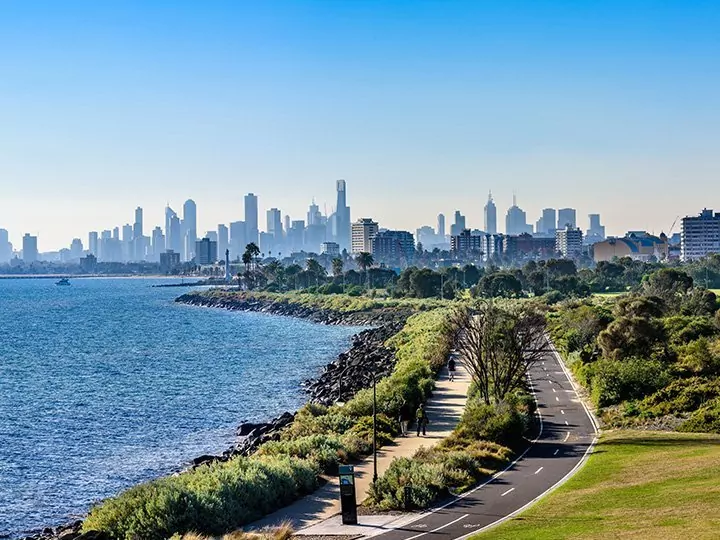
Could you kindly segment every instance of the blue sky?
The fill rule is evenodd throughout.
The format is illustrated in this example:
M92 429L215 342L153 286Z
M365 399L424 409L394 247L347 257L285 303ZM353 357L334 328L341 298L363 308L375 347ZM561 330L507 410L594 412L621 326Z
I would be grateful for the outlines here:
M135 205L145 207L147 226L161 223L165 202L178 209L189 196L197 201L199 226L203 231L242 218L242 195L250 190L259 195L261 211L272 206L301 219L313 195L319 204L333 205L335 178L346 178L353 217L372 216L385 227L413 229L460 208L471 226L482 227L482 207L490 189L503 215L514 192L533 223L543 207L576 206L582 228L587 213L600 212L611 234L631 229L667 230L677 215L695 214L704 206L718 206L720 122L720 4L711 2L453 1L202 1L63 1L7 0L0 3L0 227L9 229L16 245L23 232L39 233L41 250L57 249L88 232L130 222Z

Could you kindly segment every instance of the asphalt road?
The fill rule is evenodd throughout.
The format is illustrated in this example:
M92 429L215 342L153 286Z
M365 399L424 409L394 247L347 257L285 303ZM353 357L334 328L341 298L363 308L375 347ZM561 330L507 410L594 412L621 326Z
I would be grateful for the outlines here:
M544 360L530 368L529 376L534 388L543 425L537 439L518 460L507 469L486 483L439 508L421 516L415 521L402 527L373 537L384 540L413 540L424 537L434 540L455 540L482 530L499 522L528 505L567 476L578 467L594 441L596 432L593 422L581 402L555 354L548 354Z

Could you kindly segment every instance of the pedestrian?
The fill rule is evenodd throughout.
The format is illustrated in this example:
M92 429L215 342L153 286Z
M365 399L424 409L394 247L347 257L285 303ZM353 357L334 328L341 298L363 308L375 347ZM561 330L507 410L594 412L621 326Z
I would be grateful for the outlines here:
M411 410L409 406L404 399L399 410L398 417L400 428L401 437L407 436L408 426L411 419Z
M417 436L421 436L420 435L421 430L424 437L426 434L426 427L429 421L426 411L423 404L420 404L417 410L416 414L417 432Z
M456 364L455 360L453 356L450 356L447 366L448 369L449 379L451 382L455 380L455 376Z

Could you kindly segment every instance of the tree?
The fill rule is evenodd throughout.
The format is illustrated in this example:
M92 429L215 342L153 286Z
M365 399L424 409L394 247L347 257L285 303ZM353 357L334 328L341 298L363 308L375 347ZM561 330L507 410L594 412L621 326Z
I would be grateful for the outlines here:
M487 274L479 281L479 287L483 295L489 297L518 297L522 295L522 285L518 279L512 274L505 272L500 272L492 274Z
M361 252L356 255L355 260L357 265L361 268L362 272L366 272L368 268L374 264L374 259L371 253L365 252Z
M482 301L473 307L457 308L449 320L456 339L456 347L461 354L483 401L487 404L498 403L504 400L507 395L523 386L528 367L551 351L545 333L545 316L529 305L510 308L500 308L491 301Z
M664 300L667 305L672 309L677 309L685 296L693 287L693 279L689 275L682 271L672 268L663 268L643 277L642 288L644 294L648 296L656 296Z
M245 246L246 248L244 254L243 252L242 261L245 265L247 270L249 270L251 264L255 261L256 257L260 254L260 249L255 243L251 242Z
M326 269L314 258L309 258L306 263L306 271L309 275L309 279L310 278L314 280L316 285L319 285L319 281L322 277L323 281L327 273Z
M333 276L337 278L341 277L343 273L344 263L342 259L338 257L332 258L332 270Z

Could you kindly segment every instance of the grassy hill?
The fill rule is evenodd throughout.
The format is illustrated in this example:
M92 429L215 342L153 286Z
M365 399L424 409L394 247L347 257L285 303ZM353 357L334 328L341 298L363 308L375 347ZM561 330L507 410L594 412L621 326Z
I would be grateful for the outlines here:
M627 538L682 539L718 538L720 523L720 435L616 430L604 434L585 466L565 484L520 515L504 524L474 536L473 540L538 540Z

